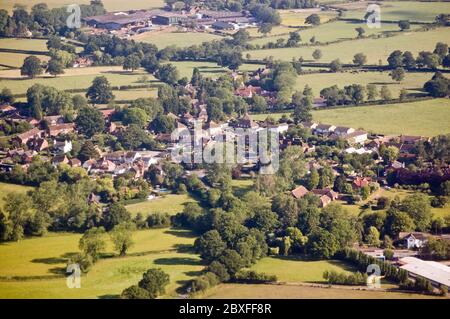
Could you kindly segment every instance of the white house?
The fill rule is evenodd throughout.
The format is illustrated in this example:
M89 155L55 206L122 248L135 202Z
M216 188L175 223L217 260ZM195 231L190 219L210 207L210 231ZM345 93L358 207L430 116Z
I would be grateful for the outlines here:
M65 154L70 152L72 149L72 142L70 141L65 140L63 141L54 141L54 146L58 152Z
M418 232L409 232L411 233L405 232L401 232L399 235L399 240L401 241L402 245L406 247L408 249L412 249L421 248L426 243L428 239L428 235L424 233Z

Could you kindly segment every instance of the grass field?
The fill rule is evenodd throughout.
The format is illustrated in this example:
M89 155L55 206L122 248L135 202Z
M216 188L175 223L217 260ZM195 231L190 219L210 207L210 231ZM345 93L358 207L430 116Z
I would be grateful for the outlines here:
M148 214L157 212L162 213L168 213L172 215L182 211L186 203L195 202L193 198L187 195L168 194L161 198L154 199L149 201L145 201L134 204L128 205L126 206L127 210L131 212L134 215L139 212L143 214L144 216Z
M436 135L450 133L450 99L434 99L432 100L375 106L367 106L313 111L313 119L319 122L353 127L358 128L362 127L367 130L383 134L400 134L419 135L431 137Z
M186 77L189 79L192 77L193 69L198 68L201 73L206 77L214 78L227 73L228 72L232 72L227 68L222 67L213 62L209 62L203 61L200 62L196 61L171 61L170 63L175 66L176 66L179 71L181 77ZM242 64L239 68L240 71L247 71L247 72L256 70L258 68L264 66L261 64Z
M47 52L47 48L46 44L47 40L43 39L33 39L13 38L1 38L0 41L0 48L12 49L19 50L27 50Z
M135 39L137 41L154 44L160 49L170 46L174 45L178 47L185 47L193 45L199 45L204 42L210 42L210 41L223 39L223 37L209 33L201 32L180 32L164 33L152 34L152 32L147 32L143 34L136 36Z
M251 284L221 284L199 297L203 298L226 299L417 299L440 298L426 295L392 292L344 289L311 287L291 285L273 285Z
M450 13L450 3L446 2L428 2L406 1L385 1L381 3L381 20L390 21L407 20L419 22L433 22L436 16L441 13ZM365 7L357 10L350 10L345 13L344 18L351 18L364 19L364 16L366 12L367 3ZM352 3L348 4L342 4L337 7L352 7Z
M367 55L367 64L378 64L380 59L384 65L387 58L392 51L397 50L403 51L408 50L417 55L419 51L433 51L437 42L444 42L450 44L450 28L438 28L438 29L422 32L405 32L400 35L391 37L376 39L361 39L332 44L325 46L314 46L295 48L287 48L273 49L255 50L244 52L244 57L246 53L250 53L252 59L261 59L271 56L279 60L290 61L294 58L302 57L306 60L312 60L312 52L317 49L322 50L322 57L318 62L329 62L338 58L344 63L351 63L355 54L361 52Z
M342 73L329 73L311 74L299 75L297 78L297 89L302 90L306 84L312 88L315 97L319 97L321 90L326 87L337 85L342 89L345 85L356 84L364 85L373 84L377 86L378 90L384 85L388 87L394 97L398 97L402 89L406 89L411 93L423 93L422 89L425 82L431 79L434 74L421 72L413 73L406 73L405 78L400 82L396 82L390 77L389 72L346 72Z
M337 11L322 11L319 9L292 9L290 10L279 10L280 16L282 20L280 24L287 26L304 26L309 24L305 24L305 19L310 15L314 13L319 15L321 23L324 23L337 16Z
M333 22L322 24L316 27L299 31L303 43L309 43L309 40L314 36L316 41L323 43L333 41L354 39L358 36L354 28L363 27L365 31L365 36L368 36L376 34L381 34L391 32L398 32L399 28L396 24L382 24L381 28L368 28L365 23L355 23L343 21L333 21ZM281 38L288 39L290 35L286 34L287 35L278 35L250 40L250 43L255 44L259 44L261 45L270 42L276 42L277 39ZM418 25L414 25L410 28L418 28Z
M150 88L146 89L142 89L124 90L119 91L114 89L113 94L115 95L115 99L118 100L134 100L134 99L150 97L156 98L157 96L157 92L158 92L157 88Z
M0 62L1 64L16 68L20 68L23 64L23 61L30 55L28 54L16 53L4 52L0 52ZM37 57L42 61L47 61L51 58L50 57L43 55L34 55Z
M300 282L321 283L325 282L323 278L323 271L332 270L339 272L351 272L353 269L341 261L335 260L322 260L318 261L306 260L293 256L285 257L279 256L277 257L267 257L260 260L255 265L251 267L251 270L277 276L278 281L283 282Z
M0 209L3 207L4 203L4 197L9 193L15 192L20 193L25 193L28 191L33 189L33 187L26 186L14 184L12 184L0 182Z
M202 267L199 260L198 256L190 253L185 249L191 246L195 238L189 231L173 229L153 229L133 232L133 237L135 244L130 250L126 257L103 258L95 264L88 274L82 277L82 289L67 289L64 278L20 281L0 281L0 298L82 298L113 297L118 294L129 285L137 283L144 271L152 267L160 267L172 277L167 290L167 297L176 295L175 290L186 280L195 276ZM0 245L0 276L50 276L54 274L60 274L65 269L67 256L78 251L78 242L80 234L53 234L40 238L25 239L17 243L5 243ZM112 253L112 244L108 243L107 251Z
M126 2L119 0L103 0L104 6L108 11L112 11L129 10L136 9L155 8L164 6L164 0L134 0ZM13 9L15 4L20 4L25 6L29 11L33 5L43 2L42 0L2 0L0 7L1 9L5 9L9 11ZM68 0L46 0L45 2L49 8L60 7L74 3ZM90 0L79 0L76 4L89 4Z

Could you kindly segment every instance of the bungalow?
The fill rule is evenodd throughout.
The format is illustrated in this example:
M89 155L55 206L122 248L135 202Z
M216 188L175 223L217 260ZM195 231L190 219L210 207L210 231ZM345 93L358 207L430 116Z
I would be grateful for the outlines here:
M48 130L48 134L52 137L58 136L58 135L62 134L66 134L70 133L74 131L75 125L74 123L63 123L65 124L61 124L53 125L49 126Z
M64 122L64 120L62 116L60 115L56 115L54 116L47 116L43 117L43 119L48 125L52 125L63 124Z
M255 87L251 85L245 87L236 89L235 94L236 95L245 98L251 98L255 95L261 95L262 91L261 87Z
M291 191L291 194L297 199L301 198L306 195L309 191L303 186L300 186Z
M49 146L49 145L48 141L44 138L33 138L27 142L27 147L28 145L29 149L39 152L44 150L48 148Z
M319 207L323 208L327 206L330 202L331 204L332 199L328 196L326 195L322 195L321 197L320 195L319 201L320 199Z

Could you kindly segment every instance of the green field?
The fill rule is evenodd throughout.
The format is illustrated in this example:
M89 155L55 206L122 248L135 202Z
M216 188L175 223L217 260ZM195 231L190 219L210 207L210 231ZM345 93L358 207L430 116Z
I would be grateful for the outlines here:
M222 284L210 290L205 294L198 297L202 298L225 299L418 299L441 298L427 295L393 292L377 291L346 289L328 288L312 287L293 285L274 285L252 284Z
M148 32L146 33L135 37L135 40L140 42L151 43L155 45L160 49L173 45L179 47L185 47L193 45L199 45L205 42L210 42L210 41L223 39L223 37L221 36L203 32L178 32L164 33L152 34L152 32Z
M228 72L232 72L227 68L222 67L213 62L209 62L203 61L200 62L196 61L170 61L171 64L177 67L181 77L186 77L189 79L192 77L193 69L198 68L201 73L206 77L216 78L227 73ZM239 68L240 71L244 71L248 72L253 71L264 65L260 64L242 64Z
M431 137L436 135L450 133L450 99L435 99L423 101L375 106L366 106L313 111L313 120L323 123L361 128L381 134L400 134L419 135Z
M385 1L381 3L381 20L390 21L407 20L419 22L433 22L438 14L443 13L450 13L450 3L446 2L433 2L401 1ZM344 18L349 18L364 19L364 15L366 14L366 8L362 9L350 10L345 13ZM346 5L343 5L344 8Z
M151 97L156 98L157 96L157 88L150 88L146 89L141 89L123 90L119 91L117 90L113 90L113 94L115 95L115 100L132 100L140 98L144 98Z
M47 52L48 50L46 44L47 40L43 39L34 39L12 38L1 38L0 41L0 49L6 48L7 49L23 50L27 50Z
M23 65L23 61L29 56L29 54L17 53L4 52L0 52L0 64L6 65L10 67L19 68ZM50 59L48 56L42 55L35 55L42 61L47 61Z
M314 13L319 15L321 23L327 22L329 20L337 16L337 11L323 11L315 9L292 9L290 10L279 10L281 18L281 24L287 26L305 26L309 24L305 24L305 19L310 15Z
M157 213L155 212L164 213L168 213L174 215L179 212L183 211L185 204L191 202L196 202L193 198L188 195L184 195L168 194L160 198L152 199L154 200L140 202L135 204L131 204L126 206L127 210L131 212L134 215L140 212L145 216L151 213Z
M277 257L267 257L260 260L255 265L251 267L251 270L277 276L277 280L281 282L308 282L312 283L314 282L321 283L325 282L323 276L324 271L331 270L339 272L351 272L353 269L341 261L335 260L323 260L317 261L309 260L305 260L299 257L292 256L286 257L279 256Z
M14 193L12 192L21 193L25 193L28 191L33 189L33 187L26 186L14 184L12 184L0 182L0 210L3 206L4 202L4 197L9 193Z
M160 0L135 0L126 2L119 0L103 0L104 6L108 11L112 11L129 10L136 9L155 8L164 6L164 1ZM25 5L29 11L33 5L44 2L51 8L60 7L74 3L68 0L44 0L46 1L38 0L2 0L0 8L12 11L15 4L20 4ZM79 0L76 4L89 4L90 0Z
M53 234L40 238L26 239L16 243L5 243L0 245L0 277L19 276L25 277L30 276L58 276L54 278L36 280L24 280L20 281L1 279L0 284L0 298L81 298L114 297L129 285L137 283L144 271L152 267L160 267L171 276L171 281L167 289L167 297L176 296L175 290L186 280L195 276L202 266L197 255L189 253L184 249L191 246L195 238L189 231L172 229L153 229L149 230L136 231L133 235L135 243L126 257L103 258L95 264L90 272L81 278L82 284L82 289L68 289L61 274L65 269L67 257L72 253L78 252L78 241L81 234ZM107 251L112 253L112 247L109 242Z
M363 27L365 31L365 36L394 32L399 32L399 27L394 24L382 24L381 28L368 28L365 23L354 23L343 21L333 21L333 22L322 24L316 27L300 30L299 32L302 39L302 43L309 43L309 40L314 36L316 41L323 43L340 40L345 40L356 39L357 35L355 28L359 27ZM289 37L288 34L276 36L266 37L251 40L249 43L262 45L269 42L276 42L277 39L284 38L286 41ZM412 25L412 29L420 27L417 25Z
M270 56L280 60L288 61L302 57L306 60L312 60L312 52L317 49L322 50L322 57L318 62L329 62L338 58L344 63L351 63L355 54L361 52L367 55L367 64L378 64L380 59L384 65L387 58L392 51L397 50L405 51L409 49L415 56L421 51L433 51L437 42L444 42L450 44L450 28L438 28L438 29L422 32L404 32L399 35L385 38L375 39L360 39L352 41L346 41L323 46L313 46L294 48L266 49L262 50L255 50L244 52L244 56L249 52L252 59L263 59Z

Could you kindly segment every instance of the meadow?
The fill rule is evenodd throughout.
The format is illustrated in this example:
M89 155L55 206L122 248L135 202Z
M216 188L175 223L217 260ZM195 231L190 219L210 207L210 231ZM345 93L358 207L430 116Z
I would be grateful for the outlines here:
M210 42L214 40L220 40L224 37L217 35L213 34L204 32L185 32L157 33L147 32L140 35L135 36L134 40L147 43L151 43L155 45L160 49L162 49L168 46L187 47L193 45L199 45L205 42Z
M46 44L47 40L43 39L33 39L13 38L1 38L0 41L0 49L26 50L46 52L48 51Z
M386 60L390 53L395 50L402 50L400 51L410 50L415 56L421 51L433 51L437 42L444 42L450 45L450 28L438 28L433 30L416 32L404 32L399 35L384 38L374 39L367 38L341 42L323 46L306 46L295 48L288 48L270 49L254 50L243 52L244 56L249 53L252 59L256 59L261 60L271 56L279 60L290 61L294 58L297 59L302 57L307 61L312 61L312 54L314 50L319 49L322 51L322 58L316 62L330 62L335 59L339 59L344 63L352 63L353 57L356 53L364 53L367 57L367 64L378 64L381 59L382 64L387 64Z
M324 23L337 16L337 11L322 11L319 9L291 9L289 10L278 10L281 18L281 24L285 26L292 26L296 27L301 26L305 26L309 25L305 23L305 19L312 14L318 14L320 18L320 23Z
M359 290L339 288L331 288L313 287L298 285L240 284L220 284L220 285L208 291L204 294L199 296L200 298L223 299L421 299L440 298L427 295L406 293L369 290Z
M116 297L125 288L132 284L136 284L146 270L153 267L161 268L169 274L171 281L167 288L165 297L175 297L177 289L187 280L198 274L202 267L198 256L189 252L195 238L190 231L175 229L151 229L133 232L133 238L135 243L126 257L113 257L112 245L108 241L107 254L94 265L89 273L81 277L82 289L68 289L63 276L67 260L70 255L78 251L78 241L81 234L49 234L45 237L26 239L16 243L5 243L0 245L0 274L1 278L0 289L0 298L101 298ZM45 276L38 280L26 279L30 276ZM15 280L4 277L22 276L21 280ZM44 278L51 275L55 278Z
M169 213L170 215L174 215L179 212L182 212L186 204L190 202L196 202L191 196L185 194L181 195L175 194L168 194L161 197L148 201L144 201L136 203L131 204L126 206L127 210L133 215L135 215L140 212L145 216L151 213Z
M4 52L0 52L0 64L10 67L15 68L19 68L23 65L23 61L29 56L29 54L19 53ZM51 58L50 57L45 55L34 55L37 57L42 61L47 61Z
M1 210L4 204L4 198L7 194L15 192L16 193L25 193L33 189L33 187L21 185L6 183L0 182L0 210Z

